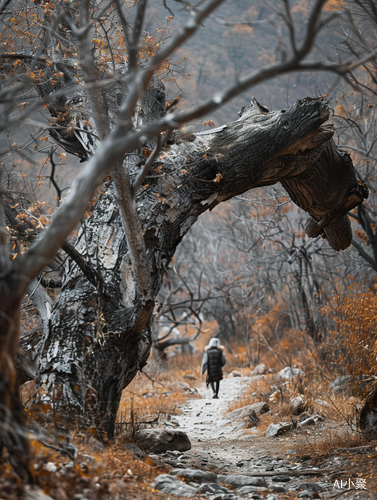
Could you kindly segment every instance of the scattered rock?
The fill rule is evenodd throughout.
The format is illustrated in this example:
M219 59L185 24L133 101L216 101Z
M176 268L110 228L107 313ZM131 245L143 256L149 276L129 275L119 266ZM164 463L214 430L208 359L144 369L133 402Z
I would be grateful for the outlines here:
M267 488L263 487L249 486L244 486L238 489L237 488L237 493L243 495L249 494L252 493L267 491Z
M267 373L268 372L268 368L267 367L264 363L260 363L253 369L252 374L256 376L258 375L262 375Z
M290 403L291 413L294 415L298 415L302 413L305 409L306 405L302 397L300 396L294 397L296 398L291 399Z
M191 388L189 384L185 382L178 381L174 381L170 386L172 388L179 388L184 390L185 391L191 391Z
M286 491L286 490L285 486L278 484L272 486L272 491L273 491L277 493L281 493Z
M241 372L234 370L227 375L230 377L240 377L242 376Z
M291 380L295 377L301 376L303 375L303 371L298 368L297 368L286 367L281 370L280 370L279 374L278 374L281 379L287 380Z
M329 391L335 393L337 393L350 394L351 390L351 386L353 381L353 377L350 375L344 375L346 376L341 376L334 380L329 386Z
M217 483L217 474L200 470L192 469L172 469L169 474L181 478L199 483Z
M206 484L202 484L198 490L198 493L230 493L229 489L223 486L216 483L204 483Z
M297 498L311 498L311 494L313 494L307 490L304 490L300 492L297 496Z
M186 433L182 431L163 429L144 429L137 432L135 437L140 446L145 449L154 453L162 453L169 450L187 451L191 449L191 443Z
M300 484L299 485L297 489L300 490L304 490L313 491L317 493L320 493L325 490L324 489L322 486L317 483L309 483L305 482Z
M43 465L43 469L51 473L53 473L57 471L57 467L54 462L48 462Z
M267 487L267 483L265 479L260 477L254 477L242 475L230 474L232 475L218 475L218 481L231 486L235 488L239 488L244 486L248 486Z
M184 376L183 374L183 379L187 380L196 381L197 379L198 378L194 376L189 374L185 374Z
M292 479L291 478L290 476L280 475L278 476L272 476L271 479L274 482L288 482Z
M311 417L310 417L306 419L299 424L302 427L306 426L315 425L316 423L316 422L315 418Z
M185 497L193 497L198 492L198 488L196 488L168 474L163 474L158 476L157 476L151 485L152 487L161 491L167 494L172 494Z
M269 402L277 402L279 398L281 395L280 391L277 390L273 392L269 397Z
M280 422L276 424L270 424L266 431L265 436L265 437L270 438L278 436L286 432L292 428L292 423L282 422Z
M125 444L125 449L129 451L132 455L134 458L143 459L146 455L140 447L136 444L132 442L128 442L126 443Z
M241 420L254 414L260 415L269 411L270 409L268 403L264 402L259 402L234 410L226 415L225 418L227 420Z

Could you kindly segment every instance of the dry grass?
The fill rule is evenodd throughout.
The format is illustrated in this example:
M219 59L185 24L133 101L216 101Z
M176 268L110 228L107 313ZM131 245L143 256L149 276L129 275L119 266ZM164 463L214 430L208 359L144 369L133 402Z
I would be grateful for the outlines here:
M186 356L180 355L174 359L169 370L165 370L148 375L143 373L139 373L128 387L123 392L119 408L117 424L117 428L121 433L125 433L132 439L133 434L141 427L166 419L180 412L180 407L187 399L195 397L194 391L196 386L201 383L201 378L199 374L199 369L195 369L191 368L192 363ZM184 390L179 384L181 383L188 384L192 391Z

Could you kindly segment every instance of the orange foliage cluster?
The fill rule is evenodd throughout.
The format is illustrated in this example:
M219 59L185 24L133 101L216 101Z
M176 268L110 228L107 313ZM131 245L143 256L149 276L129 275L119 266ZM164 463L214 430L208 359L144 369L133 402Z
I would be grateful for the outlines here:
M329 304L322 308L322 313L328 320L327 331L324 343L320 347L318 351L318 361L331 373L352 375L359 378L364 377L373 377L377 369L376 353L377 355L376 334L377 306L376 285L366 291L362 290L360 285L351 285L346 296L338 295L332 297Z

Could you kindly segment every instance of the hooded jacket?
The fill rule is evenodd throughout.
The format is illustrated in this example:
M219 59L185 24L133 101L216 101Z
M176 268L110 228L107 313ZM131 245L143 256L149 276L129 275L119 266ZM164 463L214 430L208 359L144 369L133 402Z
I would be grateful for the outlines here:
M207 383L219 381L223 378L222 368L226 363L224 351L224 347L220 345L220 341L217 339L211 339L209 345L205 347L205 351L202 364L202 375L207 371Z

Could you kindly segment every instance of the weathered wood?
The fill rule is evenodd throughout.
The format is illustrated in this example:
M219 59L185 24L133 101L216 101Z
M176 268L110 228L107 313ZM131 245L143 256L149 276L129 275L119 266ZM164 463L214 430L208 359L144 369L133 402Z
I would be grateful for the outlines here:
M146 362L151 348L150 324L156 295L160 288L165 270L182 238L201 213L251 188L282 182L296 203L313 217L311 233L314 237L324 231L333 247L344 247L349 235L348 227L344 222L345 212L362 201L367 192L358 182L350 160L337 151L331 138L333 131L328 121L329 108L323 99L306 99L298 102L288 110L269 112L254 99L238 120L208 132L196 134L188 142L181 140L167 148L154 165L136 199L151 274L150 299L146 301L140 296L133 272L112 183L107 181L90 217L85 221L74 245L77 252L102 278L101 287L86 278L74 260L67 259L61 291L52 309L48 333L41 341L41 355L37 362L38 381L43 390L39 399L53 405L60 413L82 415L86 424L104 429L111 438L122 391ZM130 157L126 160L131 180L136 178L141 167Z

